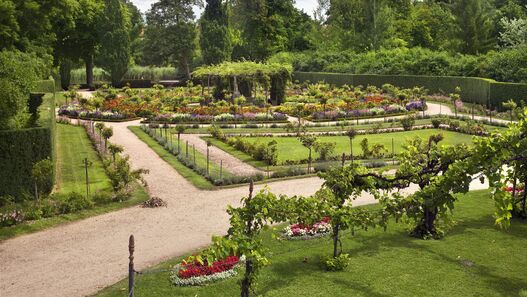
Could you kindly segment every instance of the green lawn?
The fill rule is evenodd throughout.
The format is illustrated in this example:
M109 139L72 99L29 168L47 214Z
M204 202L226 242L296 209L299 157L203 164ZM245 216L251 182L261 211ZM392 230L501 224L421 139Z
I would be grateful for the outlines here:
M64 124L56 124L56 131L57 155L57 169L56 190L60 193L68 193L72 192L85 193L86 189L85 182L85 167L82 161L86 158L92 163L88 168L88 173L91 192L100 191L111 191L111 185L103 167L102 162L93 148L84 128L80 126L75 126Z
M427 139L431 135L440 133L444 135L445 139L441 143L445 145L449 145L463 143L470 143L473 136L455 132L433 129L428 129L424 130L419 130L399 132L362 135L358 135L353 141L353 151L354 155L362 155L360 143L364 138L368 138L370 146L379 143L385 145L390 154L392 150L392 138L394 142L394 149L395 153L400 152L402 146L406 141L415 137L421 137ZM303 146L297 137L247 137L246 139L256 142L266 143L274 139L278 142L278 162L279 164L287 160L298 160L307 159L308 155L308 149ZM336 142L336 147L335 154L340 155L344 152L349 155L350 151L350 147L349 138L345 136L321 136L317 138L323 142ZM319 157L313 150L313 158Z
M443 239L426 241L409 237L407 225L390 222L386 233L380 228L357 232L354 237L347 231L343 238L344 252L351 254L351 263L345 272L325 272L320 263L320 257L330 255L333 247L329 238L307 241L276 241L269 230L263 234L264 244L269 250L271 264L263 269L259 277L254 296L453 296L527 296L527 259L524 255L527 243L527 225L525 221L513 221L509 231L499 231L494 226L493 212L494 207L487 191L476 191L460 197L454 213L456 224ZM238 296L240 276L202 287L176 287L170 284L168 272L139 275L136 280L136 296ZM127 280L126 279L100 292L97 296L126 296ZM153 268L153 270L170 268L181 259L171 260ZM474 266L463 265L470 260Z
M146 133L139 127L130 126L129 128L138 138L144 142L157 154L166 162L170 165L180 174L189 181L195 186L200 189L210 190L214 188L214 185L202 176L197 173L180 162L177 157L170 153L162 146ZM199 159L200 164L204 162L206 163L206 157L196 151L196 163ZM219 171L218 166L212 162L210 162L211 168L212 170Z

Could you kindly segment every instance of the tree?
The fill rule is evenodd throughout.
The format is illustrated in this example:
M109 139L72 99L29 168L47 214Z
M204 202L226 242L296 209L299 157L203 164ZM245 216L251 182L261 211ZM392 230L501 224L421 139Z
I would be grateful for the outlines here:
M38 201L43 194L51 192L53 185L53 179L54 169L53 162L49 159L44 159L34 164L31 173L31 175L34 181L35 189L35 199Z
M351 128L346 132L346 136L349 138L350 144L350 158L353 164L353 139L355 138L358 133L355 129Z
M507 101L502 103L503 107L508 110L509 110L510 116L511 123L513 120L513 114L517 108L517 105L515 101L511 99L510 99Z
M180 135L184 133L186 129L186 127L182 125L177 125L176 128L176 130L178 138L178 155L180 152Z
M112 85L116 86L120 85L122 79L128 70L130 62L130 33L131 27L130 16L124 3L120 0L105 0L105 6L99 21L99 36L100 44L99 63L102 68L110 74Z
M499 32L499 40L503 46L508 47L514 47L523 45L527 45L527 19L513 19L501 18L501 25L504 31Z
M206 5L200 23L201 32L200 37L200 45L204 64L217 64L230 59L232 51L232 44L229 29L229 24L227 12L227 4L220 0L206 0Z
M27 112L28 102L30 96L30 92L39 76L38 70L40 62L33 54L26 54L16 51L0 51L0 90L2 90L0 93L0 129L21 128L26 126L29 116Z
M117 158L113 166L107 166L107 173L112 185L113 190L117 193L127 196L130 195L130 187L133 182L137 181L141 181L144 186L146 186L146 182L143 177L144 174L148 174L150 171L143 169L139 169L133 170L130 165L129 160L129 156L127 155L120 158Z
M454 6L453 10L456 17L456 21L458 28L458 37L461 43L459 49L462 53L471 54L476 54L485 53L497 43L491 39L492 29L491 14L492 7L489 0L458 0Z
M303 146L307 148L309 150L308 161L308 171L307 169L308 174L309 174L311 170L312 158L312 150L317 141L317 140L316 136L312 135L302 135L304 136L300 136L299 139Z
M195 47L196 31L192 6L201 4L201 0L160 0L152 5L151 9L146 13L147 24L145 31L143 59L148 62L149 61L156 65L167 65L172 64L178 66L179 71L182 71L186 78L190 78L190 69Z
M115 144L110 144L108 147L108 149L110 153L112 156L113 163L115 164L116 160L116 156L124 151L124 149L122 146Z
M318 153L319 157L320 160L325 161L329 160L334 154L335 153L336 143L334 142L323 142L317 141L314 146L314 150Z
M109 138L111 138L113 135L113 128L111 127L104 127L101 132L101 135L104 139L105 147L105 151L107 150L107 146Z

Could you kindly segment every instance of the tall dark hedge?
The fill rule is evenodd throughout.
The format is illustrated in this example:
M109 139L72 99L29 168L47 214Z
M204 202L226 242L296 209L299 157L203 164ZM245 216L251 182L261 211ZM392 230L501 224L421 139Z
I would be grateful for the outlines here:
M43 159L52 158L53 152L53 142L50 127L39 127L29 129L0 131L0 196L7 195L12 195L20 202L23 193L33 193L33 182L31 176L31 171L34 164Z

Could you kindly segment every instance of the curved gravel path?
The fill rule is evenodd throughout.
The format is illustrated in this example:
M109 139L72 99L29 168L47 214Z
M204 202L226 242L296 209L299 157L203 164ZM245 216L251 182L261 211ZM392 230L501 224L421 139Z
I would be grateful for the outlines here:
M134 234L136 241L136 250L135 257L136 269L140 270L173 257L178 256L207 245L210 241L211 235L224 233L228 226L227 205L238 205L241 197L247 194L247 186L216 191L205 191L196 189L143 143L127 127L131 123L111 123L114 130L112 142L124 146L126 154L130 155L133 167L149 169L150 173L146 177L151 195L159 197L168 202L168 207L156 209L145 209L138 207L129 208L44 230L40 232L9 239L0 243L0 296L69 296L85 296L95 293L102 288L114 283L126 276L128 259L127 243L129 234ZM315 177L270 183L269 188L277 194L298 195L310 195L320 188L322 181ZM368 195L364 195L356 201L355 206L376 202ZM486 188L478 182L474 184L473 189ZM416 190L414 185L405 191L412 192ZM264 186L256 186L257 191Z

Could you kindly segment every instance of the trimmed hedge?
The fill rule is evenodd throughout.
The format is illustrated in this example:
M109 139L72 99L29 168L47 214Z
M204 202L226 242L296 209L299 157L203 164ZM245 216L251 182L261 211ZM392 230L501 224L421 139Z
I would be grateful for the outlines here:
M33 91L33 92L38 93L54 93L55 91L55 81L52 79L47 79L49 80L44 80L36 81L35 84Z
M7 195L13 195L19 202L23 193L33 193L33 184L31 176L31 171L34 164L39 161L53 156L53 145L52 130L48 127L36 127L27 129L0 131L0 163L2 167L0 171L0 196Z
M490 79L470 77L440 76L391 75L344 74L334 73L308 72L293 72L293 80L303 82L308 80L312 82L322 81L339 86L346 84L355 86L360 85L366 86L373 85L380 87L384 84L388 83L403 88L410 88L421 85L433 93L452 93L458 85L462 90L462 101L480 104L489 107L501 109L501 103L510 99L515 99L518 103L522 100L527 101L527 84L505 83L497 82Z

